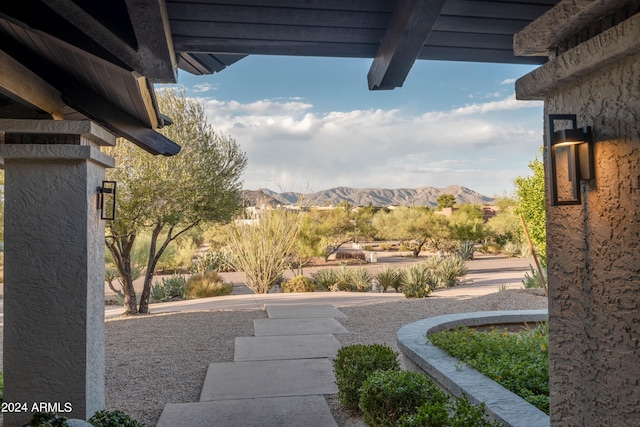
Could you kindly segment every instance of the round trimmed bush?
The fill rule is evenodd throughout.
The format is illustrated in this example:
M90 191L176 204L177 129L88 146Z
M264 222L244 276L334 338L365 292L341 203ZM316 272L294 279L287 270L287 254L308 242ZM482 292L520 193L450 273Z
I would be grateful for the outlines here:
M399 365L397 359L397 354L389 347L380 344L364 345L357 345L345 346L339 350L333 363L338 389L338 398L342 404L351 409L358 409L358 405L360 398L360 388L369 375L378 370L399 370Z
M385 427L397 426L402 417L416 412L420 406L427 402L444 405L448 398L447 394L442 391L430 380L425 376L416 372L406 371L376 371L368 377L361 387L360 394L359 407L363 414L363 419L368 426Z
M282 285L282 292L314 292L314 285L312 281L308 278L304 276L300 275L300 276L295 277L290 280L286 282Z

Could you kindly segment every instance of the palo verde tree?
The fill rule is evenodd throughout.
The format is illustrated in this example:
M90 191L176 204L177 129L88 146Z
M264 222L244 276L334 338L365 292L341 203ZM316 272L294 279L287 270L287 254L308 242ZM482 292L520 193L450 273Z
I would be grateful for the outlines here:
M383 211L376 213L373 218L373 225L377 232L379 237L390 239L405 241L417 241L417 246L413 249L413 254L416 258L424 246L429 242L434 246L437 246L437 242L448 237L449 231L446 217L434 214L432 210L425 208L407 207L403 206L394 209L388 213Z
M152 156L125 140L119 140L116 147L110 150L110 154L116 158L116 168L107 172L107 177L118 182L116 220L107 222L106 245L111 253L122 280L125 314L148 314L151 283L159 259L170 243L203 222L228 222L241 208L241 175L246 166L246 157L234 140L214 132L206 119L203 107L196 101L185 96L184 92L168 88L159 93L158 100L159 109L173 120L173 124L160 130L164 135L182 146L181 152L172 157ZM132 280L131 254L136 238L143 232L150 232L151 241L139 306Z
M546 262L546 220L544 166L543 162L536 156L528 165L532 171L533 175L522 177L516 177L515 183L518 206L515 213L522 215L529 231L530 236L538 255Z

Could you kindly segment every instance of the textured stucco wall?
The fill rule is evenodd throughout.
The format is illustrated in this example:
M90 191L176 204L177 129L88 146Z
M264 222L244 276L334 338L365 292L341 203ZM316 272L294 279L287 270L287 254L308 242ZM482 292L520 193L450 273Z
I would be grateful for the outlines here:
M63 414L69 417L85 419L104 406L104 225L96 209L96 191L104 178L104 165L84 159L90 147L52 145L44 147L29 146L15 147L3 146L0 154L8 156L5 160L5 315L4 338L5 402L27 402L30 411L33 404L42 402L57 405L64 412L70 402L73 412ZM4 414L6 426L20 425L30 418L30 414ZM25 157L32 157L36 153L47 153L50 158L20 158L23 151ZM74 151L80 159L64 159Z
M553 426L640 426L640 57L635 56L600 70L595 74L578 79L545 97L545 113L577 113L579 126L592 125L595 133L595 180L582 185L583 206L548 206L548 244L550 339L551 420Z

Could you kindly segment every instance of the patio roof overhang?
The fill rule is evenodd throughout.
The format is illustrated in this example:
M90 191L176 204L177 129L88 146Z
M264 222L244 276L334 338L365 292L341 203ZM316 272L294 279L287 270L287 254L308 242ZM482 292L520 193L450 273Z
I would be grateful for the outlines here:
M156 104L152 83L175 83L178 68L199 75L219 72L248 55L274 55L373 58L368 76L370 90L400 87L417 59L486 62L541 64L548 60L543 52L533 52L528 56L514 56L512 36L556 4L558 0L244 0L223 1L203 0L112 0L105 2L90 0L21 0L0 2L0 118L61 119L91 119L119 136L126 138L153 154L174 155L181 148L154 130L163 126L165 121Z

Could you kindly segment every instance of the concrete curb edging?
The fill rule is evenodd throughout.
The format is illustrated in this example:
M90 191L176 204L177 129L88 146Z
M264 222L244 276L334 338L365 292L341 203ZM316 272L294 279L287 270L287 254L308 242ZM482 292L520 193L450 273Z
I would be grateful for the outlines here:
M485 325L548 321L548 310L514 310L512 311L493 311L453 314L429 318L403 326L397 333L397 342L403 354L404 364L406 369L425 373L451 394L458 397L466 393L470 402L476 404L484 402L491 417L511 427L550 427L549 416L513 393L483 375L474 369L468 367L435 346L426 338L426 334L462 326L480 326Z

